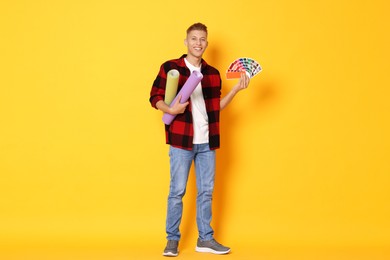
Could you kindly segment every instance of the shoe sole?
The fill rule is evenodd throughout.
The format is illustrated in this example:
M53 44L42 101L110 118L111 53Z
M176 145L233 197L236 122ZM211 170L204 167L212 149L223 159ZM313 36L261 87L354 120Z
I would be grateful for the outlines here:
M178 256L178 253L169 252L165 253L164 251L163 256L173 257Z
M225 251L217 251L210 248L202 247L196 247L195 250L196 252L209 253L217 254L219 255L226 254L230 252L230 249Z

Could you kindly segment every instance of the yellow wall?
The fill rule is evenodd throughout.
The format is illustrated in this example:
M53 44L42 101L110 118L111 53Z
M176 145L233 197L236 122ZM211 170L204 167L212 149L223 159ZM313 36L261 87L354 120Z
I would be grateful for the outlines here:
M119 244L145 246L146 242L161 246L164 242L166 200L168 189L168 148L165 144L161 113L152 109L148 101L150 88L162 61L178 57L186 51L183 41L186 28L194 22L202 21L209 27L209 46L204 58L224 73L231 61L239 57L252 57L265 68L222 114L222 147L217 154L217 175L213 221L217 238L229 244L309 246L385 246L390 244L390 158L389 45L389 3L383 0L365 1L330 0L326 1L204 1L93 1L39 1L0 1L0 244L2 249L9 248L60 245L83 246ZM192 175L185 201L185 214L181 229L188 245L196 240L194 179ZM224 94L236 81L228 81L223 77Z

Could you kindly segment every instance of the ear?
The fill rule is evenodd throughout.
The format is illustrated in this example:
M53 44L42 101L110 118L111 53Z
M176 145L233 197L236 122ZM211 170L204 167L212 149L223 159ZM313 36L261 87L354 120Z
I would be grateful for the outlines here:
M184 40L184 45L187 47L188 44L187 39L186 37Z

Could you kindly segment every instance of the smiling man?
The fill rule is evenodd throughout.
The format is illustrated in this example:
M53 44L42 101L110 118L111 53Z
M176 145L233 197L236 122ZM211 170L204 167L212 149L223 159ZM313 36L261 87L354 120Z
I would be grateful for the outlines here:
M187 48L187 53L178 59L168 61L161 65L160 70L153 84L150 94L150 102L153 107L162 111L176 116L171 125L165 125L166 143L170 145L169 149L170 165L170 187L169 191L166 223L167 243L163 253L164 256L178 256L178 245L181 235L179 228L182 219L183 205L182 199L186 191L187 182L192 162L195 164L197 192L196 207L196 218L199 235L195 251L200 252L207 252L217 254L226 254L230 252L230 248L222 245L214 239L214 232L211 226L212 212L212 196L214 188L215 170L215 150L219 148L220 144L219 115L221 110L226 107L238 92L248 87L249 79L244 72L239 81L225 97L221 99L221 78L218 70L206 63L202 57L208 45L207 38L208 34L206 25L199 23L195 23L188 28L184 43ZM171 106L164 102L167 74L170 69L176 69L180 72L178 92L194 70L199 71L203 74L203 78L190 97L189 102L179 103L180 98Z

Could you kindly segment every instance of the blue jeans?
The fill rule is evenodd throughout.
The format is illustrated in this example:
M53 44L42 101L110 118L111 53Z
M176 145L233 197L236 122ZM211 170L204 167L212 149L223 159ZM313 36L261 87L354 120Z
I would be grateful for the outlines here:
M197 191L196 208L196 219L199 233L199 237L202 241L213 239L214 232L210 224L212 215L212 194L214 189L215 169L215 151L210 149L208 143L204 144L194 144L191 151L170 146L169 154L170 158L170 189L168 199L168 203L166 224L167 240L180 240L181 235L179 229L182 217L183 207L182 197L185 195L187 182L192 162L194 160L195 166Z

